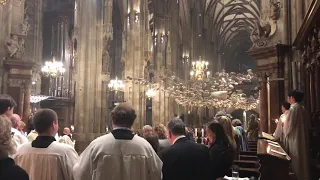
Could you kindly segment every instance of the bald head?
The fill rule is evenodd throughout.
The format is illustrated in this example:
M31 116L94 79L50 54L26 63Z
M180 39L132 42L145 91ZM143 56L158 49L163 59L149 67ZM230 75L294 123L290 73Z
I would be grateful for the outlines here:
M67 127L66 126L63 130L63 134L68 135L71 133L70 129Z
M20 124L21 119L19 115L17 114L13 114L11 118L12 127L16 129L18 129Z

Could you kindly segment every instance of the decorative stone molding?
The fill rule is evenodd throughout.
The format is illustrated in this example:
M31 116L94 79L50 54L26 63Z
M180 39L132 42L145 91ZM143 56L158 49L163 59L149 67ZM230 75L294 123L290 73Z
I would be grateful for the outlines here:
M22 88L25 87L30 86L31 82L30 84L30 80L16 79L9 79L9 86L12 87L18 87Z

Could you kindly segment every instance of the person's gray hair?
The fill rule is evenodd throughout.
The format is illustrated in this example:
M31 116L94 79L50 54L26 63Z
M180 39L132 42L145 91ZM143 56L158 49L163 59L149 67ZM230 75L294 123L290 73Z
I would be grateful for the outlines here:
M186 134L185 123L179 118L175 118L171 120L170 120L167 126L169 133L170 131L173 135L177 136L181 135L185 135Z
M148 131L152 131L154 129L149 125L145 125L143 128L144 133L145 132Z

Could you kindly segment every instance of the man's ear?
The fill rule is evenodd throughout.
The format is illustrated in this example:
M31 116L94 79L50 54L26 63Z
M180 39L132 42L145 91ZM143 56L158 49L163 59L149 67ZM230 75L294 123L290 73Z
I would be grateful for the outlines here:
M170 139L172 136L172 134L169 130L168 135Z

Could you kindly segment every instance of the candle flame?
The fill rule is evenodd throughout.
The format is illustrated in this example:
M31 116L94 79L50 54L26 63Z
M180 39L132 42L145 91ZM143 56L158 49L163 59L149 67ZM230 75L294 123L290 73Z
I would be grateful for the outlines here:
M270 153L271 148L270 148L269 144L267 148L267 153Z

